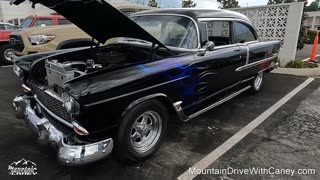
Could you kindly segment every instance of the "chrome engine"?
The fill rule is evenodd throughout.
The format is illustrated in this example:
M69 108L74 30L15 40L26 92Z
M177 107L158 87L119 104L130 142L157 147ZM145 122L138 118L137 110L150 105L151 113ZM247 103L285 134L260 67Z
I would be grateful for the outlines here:
M98 64L95 64L93 60L88 60L85 62L81 61L77 61L71 62L70 61L61 63L56 60L47 60L45 64L46 71L47 77L47 81L49 86L55 84L61 87L66 82L78 77L85 75L92 70L96 70L102 68L102 66Z

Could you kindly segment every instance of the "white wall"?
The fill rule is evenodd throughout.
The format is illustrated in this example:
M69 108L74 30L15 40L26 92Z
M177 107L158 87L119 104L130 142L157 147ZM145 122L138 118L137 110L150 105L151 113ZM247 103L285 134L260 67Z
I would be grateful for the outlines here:
M295 60L297 46L304 4L303 2L293 2L295 3L282 4L262 6L241 8L233 9L232 10L239 12L245 15L250 19L257 30L261 40L276 40L280 41L282 46L279 55L280 62L281 66L284 66L291 61Z

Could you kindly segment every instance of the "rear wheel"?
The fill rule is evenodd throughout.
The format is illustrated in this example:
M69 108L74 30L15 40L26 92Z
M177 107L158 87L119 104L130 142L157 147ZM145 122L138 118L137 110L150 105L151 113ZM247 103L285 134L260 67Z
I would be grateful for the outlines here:
M3 64L13 64L13 61L16 56L15 53L10 44L4 44L0 46L1 62Z
M251 83L251 87L249 91L252 94L257 94L255 93L259 92L263 85L264 79L264 72L262 71L260 72L259 72Z
M139 162L147 159L153 155L159 148L165 136L168 118L168 112L166 108L160 101L156 100L150 100L137 105L131 109L126 114L123 119L119 129L116 141L116 146L115 152L120 159L126 162Z

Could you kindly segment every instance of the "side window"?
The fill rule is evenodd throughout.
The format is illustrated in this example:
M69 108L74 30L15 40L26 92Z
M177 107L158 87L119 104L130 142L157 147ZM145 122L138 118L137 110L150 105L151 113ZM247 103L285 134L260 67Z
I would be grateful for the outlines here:
M220 46L227 45L232 43L231 34L231 22L227 21L208 21L207 24L208 37L209 41L211 41L215 43L215 46Z
M0 30L5 30L5 28L4 24L0 24Z
M58 24L61 25L71 24L71 22L69 20L65 19L58 19Z
M253 41L257 40L256 39L256 38L254 34L254 30L253 29L249 27L244 24L237 22L235 24L235 39L236 43L243 43Z
M12 30L14 28L12 26L5 24L4 27L5 25L5 30Z
M35 27L42 26L49 26L53 25L53 20L51 19L37 19L35 23L34 24Z
M18 29L14 26L5 24L5 29L7 30L11 30Z

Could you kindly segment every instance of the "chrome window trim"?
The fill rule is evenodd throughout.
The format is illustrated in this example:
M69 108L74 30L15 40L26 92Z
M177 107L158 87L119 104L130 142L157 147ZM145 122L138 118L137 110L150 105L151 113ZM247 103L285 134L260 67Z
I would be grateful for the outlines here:
M245 19L231 18L198 18L199 23L200 22L209 21L233 21L231 22L236 21L244 22L249 24L253 27L254 27L251 21L243 20Z
M254 29L254 25L253 27L252 22L241 19L233 18L198 18L199 23L200 22L213 21L232 21L230 22L239 21L244 22L250 24ZM246 43L238 43L226 45L221 46L217 46L216 45L215 50L226 48L240 46L238 45L243 46L247 46L247 45L259 42L258 37L257 38L256 36L257 40L245 42Z
M196 28L198 42L198 46L197 48L189 49L185 48L175 47L174 48L186 50L197 50L201 48L200 31L198 26L198 22L196 20L189 16L180 14L165 13L161 14L147 13L148 14L143 14L133 15L129 17L133 17L150 16L173 16L184 17L190 19L194 24ZM166 47L170 47L172 46L168 46Z

